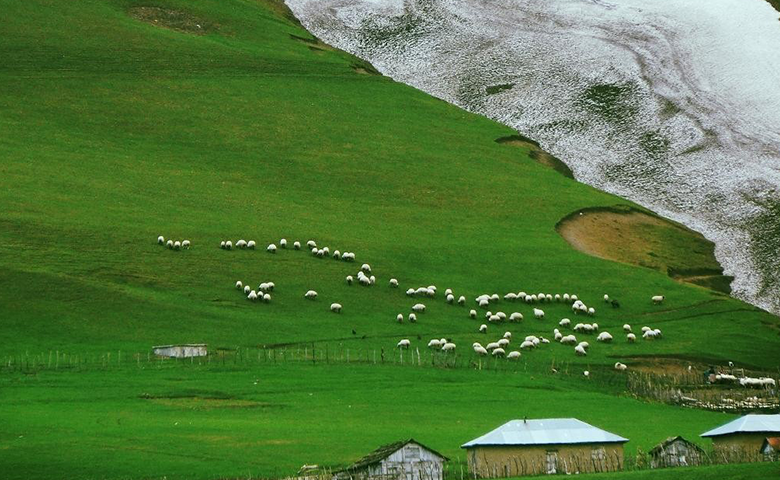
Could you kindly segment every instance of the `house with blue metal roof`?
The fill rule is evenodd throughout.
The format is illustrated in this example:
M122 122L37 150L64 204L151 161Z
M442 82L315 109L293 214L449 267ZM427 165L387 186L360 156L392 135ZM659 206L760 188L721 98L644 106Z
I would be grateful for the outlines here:
M731 421L721 426L701 434L701 437L712 439L714 452L717 460L723 462L760 461L765 458L761 450L763 445L767 439L780 436L780 414L768 415L750 414Z
M573 418L554 419L532 419L512 420L485 434L462 445L467 451L467 458L471 474L484 478L490 478L527 475L564 473L568 474L577 473L616 471L623 469L623 445L627 439Z

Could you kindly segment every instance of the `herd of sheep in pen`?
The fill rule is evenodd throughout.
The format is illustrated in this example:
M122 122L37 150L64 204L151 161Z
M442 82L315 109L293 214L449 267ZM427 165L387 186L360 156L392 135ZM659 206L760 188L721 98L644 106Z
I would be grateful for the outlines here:
M572 294L528 293L522 291L506 293L502 298L497 294L482 294L473 299L479 307L485 309L484 317L488 323L479 325L478 332L484 334L488 333L488 324L498 324L504 322L520 322L525 318L521 312L513 312L508 315L502 311L493 312L486 309L502 300L509 303L519 302L534 306L532 310L535 319L542 320L546 317L544 310L535 306L547 303L569 304L574 315L595 316L596 310ZM597 323L578 323L573 326L570 318L563 318L557 323L560 328L555 328L552 333L555 342L572 347L576 356L586 356L591 345L586 341L579 341L574 334L597 334L596 341L602 343L612 343L613 335L606 331L600 331ZM477 355L518 359L521 355L520 350L531 350L552 342L548 338L532 335L526 336L519 345L519 350L509 350L513 334L507 330L501 338L484 346L478 342L473 343L472 348ZM269 303L275 286L273 282L262 282L256 290L238 280L234 287L244 294L249 301ZM319 248L314 240L309 240L305 246L313 255L320 258L327 257L348 262L355 261L355 254L351 252L330 251L329 247ZM348 275L345 279L347 285L353 285L355 278L363 286L374 286L377 280L368 264L363 264L354 276ZM434 285L406 289L406 296L416 298L435 298L438 288ZM417 316L425 313L426 307L424 303L415 303L406 317L402 312L396 316L396 322L403 323L405 319L412 323L417 322ZM256 249L256 242L241 239L234 243L229 240L220 242L220 248L226 250L237 249ZM456 344L445 338L429 340L428 347L450 353L456 349ZM189 249L191 244L189 240L178 241L166 240L163 236L159 236L156 243L173 250ZM645 340L656 340L664 338L660 329L643 326L641 336ZM467 298L461 295L456 298L452 290L448 288L444 293L445 303L466 306ZM628 323L622 326L628 343L636 343L637 337ZM401 350L411 347L410 339L402 339L395 346ZM306 300L316 300L318 295L315 290L308 290L303 295ZM334 302L330 306L330 312L338 313L342 312L342 304ZM605 294L603 300L613 307L619 307L618 303ZM661 304L664 300L664 295L651 296L653 304ZM392 277L388 283L391 288L399 288L399 281ZM477 309L469 309L468 318L476 319L478 315ZM268 253L276 253L277 246L272 243L265 248ZM624 363L616 362L614 368L621 371L628 369ZM286 249L289 243L284 238L279 241L279 247ZM300 250L303 246L296 240L292 245L293 250ZM570 329L573 333L564 333L559 329Z

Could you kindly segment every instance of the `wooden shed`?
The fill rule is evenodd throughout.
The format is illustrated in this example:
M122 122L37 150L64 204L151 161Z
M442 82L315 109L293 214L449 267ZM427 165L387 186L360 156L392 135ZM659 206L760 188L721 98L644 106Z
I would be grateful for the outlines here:
M684 466L693 466L700 465L707 456L701 447L679 436L668 438L650 450L650 468L660 468Z
M179 344L177 345L172 345L152 346L155 355L173 358L185 358L207 356L207 344Z
M734 462L753 462L766 460L761 450L763 445L767 438L780 436L780 414L768 415L751 414L741 417L700 435L705 438L711 438L713 442L713 449L716 457L716 461L729 463Z
M574 418L559 419L513 420L462 446L466 449L470 474L476 477L489 478L544 474L571 474L622 470L624 457L623 446L627 439L600 429Z
M443 480L443 463L448 460L446 457L412 439L408 439L381 446L343 470L334 473L334 480Z

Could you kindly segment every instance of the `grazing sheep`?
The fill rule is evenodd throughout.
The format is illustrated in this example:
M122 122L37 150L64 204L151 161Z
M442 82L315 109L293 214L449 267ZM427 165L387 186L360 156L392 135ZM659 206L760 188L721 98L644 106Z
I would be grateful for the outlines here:
M327 255L326 254L324 250L325 249L318 249L316 255L319 258L323 258Z
M452 289L448 288L446 288L444 294L445 296L452 295L453 293Z
M506 331L503 336L503 338L507 339L511 339L512 335L512 334L510 331Z
M347 275L349 276L346 276L346 281L347 285L352 285L352 284L354 280L352 276L351 275Z
M550 294L546 294L546 301L548 302L552 302L553 298L554 297Z
M475 319L477 317L477 313L476 310L472 309L469 312L469 316L471 319Z
M628 343L635 343L636 341L636 336L634 333L630 333L626 335Z
M588 372L587 370L583 372L583 375L587 378L589 378L589 373L590 375L589 370Z
M408 320L412 323L416 323L417 319L417 317L415 313L410 313L408 316Z
M524 340L519 347L521 350L532 349L536 347L536 345L533 341L525 340Z
M563 318L559 323L559 326L566 328L570 327L571 325L571 320L567 318Z
M350 262L355 260L355 256L354 252L347 252L342 254L342 260L346 261L350 261Z
M401 339L397 344L397 348L404 349L408 349L410 345L410 341L407 339Z
M656 328L657 329L653 329L653 332L656 338L662 338L662 335L661 330Z
M578 296L574 294L573 293L570 297L570 299L573 303L574 302L578 300Z
M456 348L456 344L455 344L451 342L447 342L441 347L442 351L448 352L450 351L454 351Z
M615 370L621 371L625 371L627 368L628 367L624 364L620 362L616 362L614 366Z
M610 343L613 339L612 335L608 332L605 331L600 333L597 337L597 341L599 341L605 343Z
M339 250L335 250L333 253L332 257L337 260L340 260L341 258L341 253Z
M250 249L255 249L256 247L256 242L253 240L251 240L247 242L246 247Z
M397 288L398 286L398 280L394 278L391 278L389 281L389 285L394 288Z
M322 249L323 255L327 256L328 255L330 254L330 250L327 246Z
M608 294L604 294L603 298L605 302L609 303L610 302L610 298Z
M642 333L644 333L651 330L651 328L647 326L643 326L641 329Z
M534 317L537 319L543 319L545 314L543 310L535 308L533 309Z
M554 296L554 300L557 302L561 302L562 298L560 294L555 294Z
M311 251L312 255L317 256L319 250L316 248L312 248Z
M397 322L399 323L403 323L404 317L404 315L399 313L396 317Z
M362 264L361 269L363 271L366 273L371 273L371 268L369 264Z
M247 294L252 290L250 286L249 285L245 285L247 286L244 286L244 293Z
M430 340L427 346L430 348L437 348L441 347L441 343L440 343L439 339L433 339L431 340Z
M512 351L507 354L507 359L513 360L518 359L521 357L521 352L517 351Z
M315 300L317 297L317 292L313 290L310 290L306 292L304 296L306 299Z
M363 276L359 276L358 279L359 283L364 286L369 286L371 285L371 281L369 277Z
M168 240L166 243L167 248L172 249L174 244L172 240Z
M312 249L317 247L316 242L312 240L308 240L310 241L307 241L307 248Z
M479 306L483 308L487 308L489 305L489 300L484 298L479 301Z
M626 333L630 333L632 330L631 326L628 324L624 324L623 327L624 332Z
M165 240L163 236L158 236L157 241L158 244L161 245L165 244Z
M246 248L247 244L246 240L240 239L235 244L236 247L239 248Z
M517 295L514 293L510 292L510 293L505 294L503 298L508 301L514 301L517 299Z
M462 306L464 306L466 302L466 297L464 296L460 296L457 301L458 304Z
M587 312L589 316L594 316L595 314L595 309L592 307L591 307L587 309Z
M229 240L225 242L225 249L227 250L231 250L233 246L232 242Z
M420 303L419 303L412 306L412 311L416 313L424 313L426 308L424 304Z
M275 244L274 245L273 243L268 245L267 250L270 253L276 253L277 248Z
M411 297L415 295L415 290L412 288L410 288L406 290L406 295Z
M505 350L502 348L497 348L492 351L492 355L495 357L501 357L505 356Z
M503 312L500 311L496 313L496 316L500 319L498 320L502 321L506 320L507 315Z
M273 291L275 287L275 283L273 282L267 282L267 288L269 291Z
M372 274L369 278L369 281L370 285L375 285L376 281L376 277L373 275Z
M498 302L500 299L499 295L495 293L490 296L490 301L493 302Z
M488 350L492 350L496 348L498 348L501 346L496 342L491 342L487 344L485 348Z
M657 295L652 297L651 298L653 304L660 304L665 300L665 296L661 295Z
M569 302L570 300L570 295L567 293L566 292L563 296L563 301L565 302Z
M247 298L251 301L256 301L258 298L258 296L256 292L254 291L250 291L248 294Z
M279 243L280 247L286 249L287 247L287 241L285 238L281 238Z
M486 356L488 353L488 352L485 348L480 345L475 345L473 348L475 353L478 355L482 356Z
M300 242L299 241L295 241L293 244L293 248L296 250L300 250L301 246Z
M450 294L447 294L446 297L446 301L449 305L450 304L454 303L455 299L454 295Z
M182 248L187 249L189 249L191 244L189 240L183 240L181 244Z
M573 345L577 344L577 340L575 336L570 334L571 335L562 336L562 338L558 341L562 344L567 345Z
M504 338L500 339L495 343L498 343L499 347L504 348L510 344L510 342L508 339Z
M486 333L488 328L486 324L482 324L481 326L480 324L479 331L481 333Z
M221 249L225 249L226 247L226 243L225 241L221 241L220 243L220 247Z
M266 294L263 295L263 300L265 303L269 303L271 300L271 295L266 293ZM259 294L258 297L259 299Z
M513 312L509 317L509 321L512 322L517 322L522 321L524 317L521 313L517 312Z
M587 356L587 351L580 345L576 345L578 346L574 347L575 354L578 356Z
M243 283L241 281L237 281L235 285L236 289L240 290L243 289Z
M342 307L342 305L338 303L332 303L330 306L330 311L336 313L341 313Z
M656 334L655 331L651 330L647 330L649 331L645 331L642 336L644 340L653 340L656 338Z
M561 332L556 329L555 328L554 335L554 340L559 342L562 340L563 336Z
M586 350L589 349L590 344L586 341L582 341L577 344Z

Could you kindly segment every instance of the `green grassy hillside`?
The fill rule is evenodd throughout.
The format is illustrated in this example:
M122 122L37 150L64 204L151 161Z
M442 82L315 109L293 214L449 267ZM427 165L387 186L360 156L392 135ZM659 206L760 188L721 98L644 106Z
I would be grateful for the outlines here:
M660 355L772 370L780 366L778 318L714 291L679 283L660 272L594 258L573 250L554 230L559 219L582 208L631 204L567 178L529 158L527 150L494 142L515 132L371 72L371 66L315 41L276 0L131 1L89 0L74 2L0 0L4 17L0 48L0 323L0 358L4 365L25 354L45 356L54 351L86 356L122 350L128 357L155 344L197 342L232 350L275 344L337 344L360 351L389 350L404 336L421 348L430 337L446 336L457 342L459 355L469 355L471 342L494 340L507 329L517 337L550 333L559 318L572 315L566 304L545 305L546 321L533 320L530 306L503 303L491 308L524 313L524 323L496 326L483 336L466 314L478 293L532 292L575 293L598 310L594 320L617 336L613 346L593 345L588 358L575 358L570 347L554 345L523 355L523 372L542 371L555 359L587 367ZM248 468L253 474L272 475L308 461L342 463L383 440L402 436L420 420L407 416L397 427L377 430L369 423L381 415L392 425L393 409L380 402L359 421L343 415L340 429L312 444L304 440L318 434L301 427L303 400L291 398L279 431L239 441L244 429L264 428L262 424L243 424L243 410L219 410L188 437L168 437L165 412L182 406L138 400L138 396L185 374L193 383L219 382L217 390L230 392L229 377L206 370L150 378L129 369L121 374L90 370L89 375L50 372L27 377L4 371L1 398L15 405L2 411L2 429L0 471L35 477L109 478L243 475L241 459L262 458ZM428 438L450 453L467 437L523 411L489 388L490 378L463 376L459 383L487 382L481 392L496 409L490 420L474 416L462 430L450 429L467 410L466 403L449 406L437 433ZM569 412L595 421L615 408L625 410L619 428L648 407L665 413L656 434L642 437L643 424L633 425L642 446L678 432L678 415L697 416L691 434L719 422L713 415L616 400L605 390L585 403L606 406L589 415ZM440 293L417 324L397 324L394 317L418 301L404 296L405 288L433 284L470 297L468 308L446 305ZM283 237L357 253L356 263L316 258L306 251L281 250L272 256L263 247ZM618 328L625 322L662 328L664 340L626 345ZM251 304L233 286L237 279L253 285L272 280L277 286L270 304ZM325 368L310 381L331 390L337 381L368 383L363 374ZM344 279L364 262L370 263L379 282L371 288L345 285ZM387 381L388 391L418 385L419 370L406 370ZM552 383L551 390L534 398L539 416L561 411L547 400L565 383ZM220 251L220 240L256 239L258 251ZM191 250L176 253L156 245L156 236L193 241ZM284 381L306 373L267 371L282 393L299 387ZM323 400L309 423L331 418L338 403ZM111 395L83 404L93 386L104 386ZM109 412L125 412L132 430L102 428L122 423ZM68 464L46 457L69 443ZM600 299L605 292L620 300L620 309L608 308ZM330 314L327 306L334 301L344 305L342 315ZM308 288L320 292L315 303L302 299ZM330 450L334 441L355 435L343 448ZM651 295L666 294L664 305L651 305ZM390 277L399 278L401 289L386 286ZM215 442L233 453L210 452ZM421 405L438 400L420 395Z

